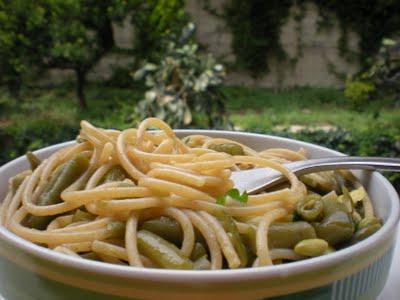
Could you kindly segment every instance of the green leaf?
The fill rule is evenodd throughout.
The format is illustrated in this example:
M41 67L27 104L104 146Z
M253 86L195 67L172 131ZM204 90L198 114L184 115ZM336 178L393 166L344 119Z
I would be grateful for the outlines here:
M235 200L243 203L247 203L248 199L248 195L246 191L241 194L240 193L238 189L233 188L233 189L228 190L225 194L225 195L217 197L216 201L217 204L224 205L226 201L226 198L229 197Z

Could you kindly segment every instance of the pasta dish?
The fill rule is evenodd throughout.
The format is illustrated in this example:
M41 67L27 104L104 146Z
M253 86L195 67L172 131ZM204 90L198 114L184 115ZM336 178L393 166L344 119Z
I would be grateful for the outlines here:
M180 140L168 125L159 119L149 118L142 121L137 128L131 128L122 131L98 128L85 121L81 121L81 129L76 143L58 151L42 161L30 152L26 156L32 167L9 179L8 193L1 207L0 221L2 226L28 241L80 259L90 259L115 264L154 268L210 270L268 266L324 255L355 243L378 231L382 222L376 218L367 192L349 171L333 171L304 175L299 178L285 168L281 163L306 159L306 151L271 148L259 152L236 141L193 134ZM230 177L232 171L266 166L280 172L288 179L286 183L255 195L247 195L236 190Z

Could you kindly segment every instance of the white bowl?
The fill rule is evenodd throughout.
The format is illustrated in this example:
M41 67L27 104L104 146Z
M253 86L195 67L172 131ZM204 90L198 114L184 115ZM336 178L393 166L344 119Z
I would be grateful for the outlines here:
M392 186L383 176L377 173L357 173L360 179L369 192L378 216L384 220L384 224L378 233L352 246L328 255L277 266L249 269L210 271L191 271L144 269L125 266L119 266L65 256L33 244L15 235L4 228L0 227L0 292L7 300L38 299L174 299L258 299L270 297L274 299L375 299L382 289L386 281L392 259L397 226L399 218L399 198ZM311 157L323 157L342 154L329 149L303 142L265 135L238 132L195 130L176 130L177 134L181 137L192 134L202 134L233 139L258 150L270 147L282 147L296 150L300 147L305 148ZM0 168L0 199L4 198L6 191L8 178L27 168L28 164L24 156L8 163ZM39 157L43 158L73 142L69 142L48 147L36 152Z

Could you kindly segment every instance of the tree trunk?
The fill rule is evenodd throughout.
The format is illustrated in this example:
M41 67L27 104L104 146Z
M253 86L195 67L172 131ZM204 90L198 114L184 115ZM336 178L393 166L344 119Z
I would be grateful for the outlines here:
M76 87L76 91L78 102L79 107L85 109L87 108L87 104L84 91L84 87L86 83L86 72L80 69L75 69L77 83Z

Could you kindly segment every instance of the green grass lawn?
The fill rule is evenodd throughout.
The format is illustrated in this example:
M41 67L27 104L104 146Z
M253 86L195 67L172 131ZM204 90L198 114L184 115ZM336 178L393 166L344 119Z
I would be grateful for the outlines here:
M371 126L385 128L385 130L394 130L400 127L400 108L395 108L391 100L372 101L361 110L351 109L343 95L342 91L329 88L300 88L276 92L270 89L235 87L224 87L223 91L227 98L227 110L235 126L244 130L272 130L293 125L341 127L348 130L368 130ZM36 88L23 91L18 101L0 89L0 128L11 124L17 125L37 119L43 119L68 124L75 123L82 119L86 119L100 126L119 128L124 128L131 125L132 117L136 103L142 98L143 92L137 89L125 89L96 85L91 85L87 87L88 110L83 111L77 108L73 86L69 85L65 85L52 88Z
M229 100L227 104L231 119L237 127L244 129L272 130L276 128L288 127L293 125L318 126L327 128L332 127L340 127L350 131L355 130L367 130L372 127L381 127L387 130L397 130L400 126L400 108L395 108L392 100L373 101L359 110L352 109L340 90L325 88L301 88L276 92L268 89L256 89L233 87L227 87L224 91Z

